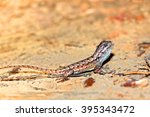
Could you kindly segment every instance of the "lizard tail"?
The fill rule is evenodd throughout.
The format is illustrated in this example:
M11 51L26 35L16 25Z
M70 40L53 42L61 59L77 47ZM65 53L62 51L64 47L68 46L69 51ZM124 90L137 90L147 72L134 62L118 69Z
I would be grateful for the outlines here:
M51 72L51 70L46 68L39 67L31 65L6 65L8 66L4 66L0 67L0 69L13 68L26 68L35 70L47 73Z

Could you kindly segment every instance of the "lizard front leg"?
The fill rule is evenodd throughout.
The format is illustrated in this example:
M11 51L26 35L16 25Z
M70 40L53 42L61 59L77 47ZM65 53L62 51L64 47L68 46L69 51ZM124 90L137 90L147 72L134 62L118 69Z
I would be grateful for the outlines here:
M103 76L104 72L101 68L103 67L99 66L96 66L93 71L95 74L102 74Z
M105 74L110 74L116 72L114 70L110 70L110 69L107 65L103 67L101 66L97 66L95 67L93 72L96 74L104 75Z

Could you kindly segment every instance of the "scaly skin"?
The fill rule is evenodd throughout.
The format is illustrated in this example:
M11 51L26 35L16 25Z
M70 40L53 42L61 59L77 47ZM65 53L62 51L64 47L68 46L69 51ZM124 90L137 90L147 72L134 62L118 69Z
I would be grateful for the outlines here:
M87 71L99 71L99 69L101 69L103 62L107 60L109 57L111 53L113 44L112 43L111 41L102 41L97 47L93 55L87 58L82 60L69 65L61 68L55 69L49 69L35 66L29 65L11 65L0 67L0 69L9 68L14 68L18 69L23 68L27 68L37 70L42 72L51 76L58 77L66 77L75 76L86 72Z

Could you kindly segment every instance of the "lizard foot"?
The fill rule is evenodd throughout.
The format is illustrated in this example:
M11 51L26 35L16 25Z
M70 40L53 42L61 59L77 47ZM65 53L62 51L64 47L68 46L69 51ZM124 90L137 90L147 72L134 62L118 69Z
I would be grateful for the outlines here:
M109 70L111 69L107 66L104 68L95 68L93 72L96 74L104 75L107 74L114 74L115 72L115 70Z
M10 75L14 74L19 73L20 69L21 71L20 67L16 67L14 68L10 71L8 71L9 75Z
M67 77L65 77L61 78L63 77L59 78L56 79L57 83L61 83L66 81L70 79Z

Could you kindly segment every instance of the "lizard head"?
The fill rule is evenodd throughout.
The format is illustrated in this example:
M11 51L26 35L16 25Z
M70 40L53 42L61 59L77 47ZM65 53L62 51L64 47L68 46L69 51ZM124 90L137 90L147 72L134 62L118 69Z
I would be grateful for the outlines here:
M93 55L94 60L95 59L99 59L102 63L103 62L110 56L112 49L113 45L111 41L102 41L97 47Z

